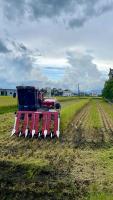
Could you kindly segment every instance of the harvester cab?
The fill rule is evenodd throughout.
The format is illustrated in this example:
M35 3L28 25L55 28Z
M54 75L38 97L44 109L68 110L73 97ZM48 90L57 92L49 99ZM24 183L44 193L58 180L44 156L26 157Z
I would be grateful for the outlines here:
M15 117L15 121L13 130L11 135L14 135L26 137L36 137L36 138L40 137L44 138L49 137L54 138L52 137L57 137L58 139L60 132L60 112L59 112L61 108L60 104L54 99L45 99L43 93L40 91L31 86L18 86L17 88L18 106L18 110Z

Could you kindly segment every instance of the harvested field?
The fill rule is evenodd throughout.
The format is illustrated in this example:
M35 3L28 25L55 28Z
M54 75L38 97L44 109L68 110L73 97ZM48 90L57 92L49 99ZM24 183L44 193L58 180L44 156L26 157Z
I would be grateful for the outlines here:
M113 121L108 114L104 109L102 105L103 102L95 100L92 100L89 104L82 109L71 123L69 127L68 128L69 135L70 135L69 140L73 140L72 141L76 147L84 145L91 145L91 147L95 146L96 147L102 147L102 145L107 144L109 144L113 142Z
M76 100L69 103L65 104L61 113L61 117L65 121L61 121L63 130L59 140L55 139L51 140L49 139L31 139L25 138L9 137L13 124L14 119L13 113L4 114L0 115L0 168L0 199L4 200L5 199L40 199L49 200L56 199L90 200L113 200L113 175L112 171L113 167L113 123L112 106L100 99L94 99L90 100L86 99L81 101Z

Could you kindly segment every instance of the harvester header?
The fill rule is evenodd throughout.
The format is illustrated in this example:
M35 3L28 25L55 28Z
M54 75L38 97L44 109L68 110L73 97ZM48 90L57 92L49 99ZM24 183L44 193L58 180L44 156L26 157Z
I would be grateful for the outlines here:
M18 110L16 114L15 119L14 127L12 131L12 135L14 135L26 137L36 137L36 138L40 137L44 138L49 137L53 138L54 137L59 137L60 131L60 114L59 112L61 108L60 103L58 102L54 99L48 99L44 98L44 94L39 90L34 87L30 86L17 86L18 107Z

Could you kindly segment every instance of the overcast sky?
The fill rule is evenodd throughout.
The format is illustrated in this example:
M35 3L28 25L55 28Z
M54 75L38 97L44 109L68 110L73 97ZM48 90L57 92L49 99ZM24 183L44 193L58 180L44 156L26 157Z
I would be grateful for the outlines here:
M113 0L0 0L0 88L13 88L17 85L24 84L34 85L38 87L56 87L69 88L75 91L79 82L81 90L102 89L105 81L108 77L109 68L113 66Z

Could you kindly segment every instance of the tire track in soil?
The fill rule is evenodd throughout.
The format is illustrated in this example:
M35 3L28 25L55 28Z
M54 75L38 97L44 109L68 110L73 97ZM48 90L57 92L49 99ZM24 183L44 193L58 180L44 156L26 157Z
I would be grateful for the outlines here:
M70 125L68 129L68 134L69 132L67 140L69 143L69 140L72 145L72 143L77 147L81 145L79 144L83 144L85 140L85 136L84 127L83 125L86 118L88 114L89 108L89 104L91 103L88 103L77 115Z
M81 145L88 145L92 146L93 145L94 147L94 144L98 143L98 137L100 137L100 131L97 129L91 126L91 121L89 124L90 116L90 111L92 107L92 104L90 103L87 108L87 111L85 117L79 127L77 131L76 132L77 135L82 134L82 140L78 143L76 144L75 142L75 146L77 147Z
M90 114L91 106L93 106L90 101L75 117L74 119L68 128L65 140L68 144L74 145L74 147L78 147L84 145L97 146L99 143L99 146L105 143L109 142L113 142L113 123L112 121L102 107L101 103L97 102L97 111L98 109L101 125L101 127L99 128L95 128L91 126L91 123L89 123L90 118Z
M79 147L79 146L87 144L88 145L92 146L99 144L99 145L106 142L113 142L113 123L110 119L109 117L100 104L100 103L97 102L97 109L99 113L101 123L101 127L99 128L95 128L91 127L91 123L88 123L88 118L90 115L91 103L88 103L78 114L73 121L70 126L70 139L69 139L71 143L73 143L75 147Z
M89 105L89 103L83 107L78 113L72 121L68 127L68 128L65 132L65 137L62 138L61 141L62 142L72 146L74 144L75 146L75 143L80 143L80 141L82 141L83 136L83 132L81 130L81 126L87 113L87 108Z
M91 107L92 106L90 102L79 115L74 121L77 126L76 130L73 131L74 139L73 138L74 144L74 146L77 147L81 146L86 145L94 146L96 143L100 142L101 134L100 135L100 130L97 129L92 127L91 124L90 122L89 124L90 117L89 119Z
M84 143L91 143L93 140L93 136L92 132L93 132L91 125L91 123L89 123L90 117L89 119L91 107L91 102L90 105L89 104L87 115L84 121L83 122L83 129L82 129L84 132L84 139L85 137Z
M102 124L102 130L101 128L103 137L102 140L104 142L108 142L112 141L113 143L113 123L106 112L104 110L100 104L99 103L98 108L101 116Z

